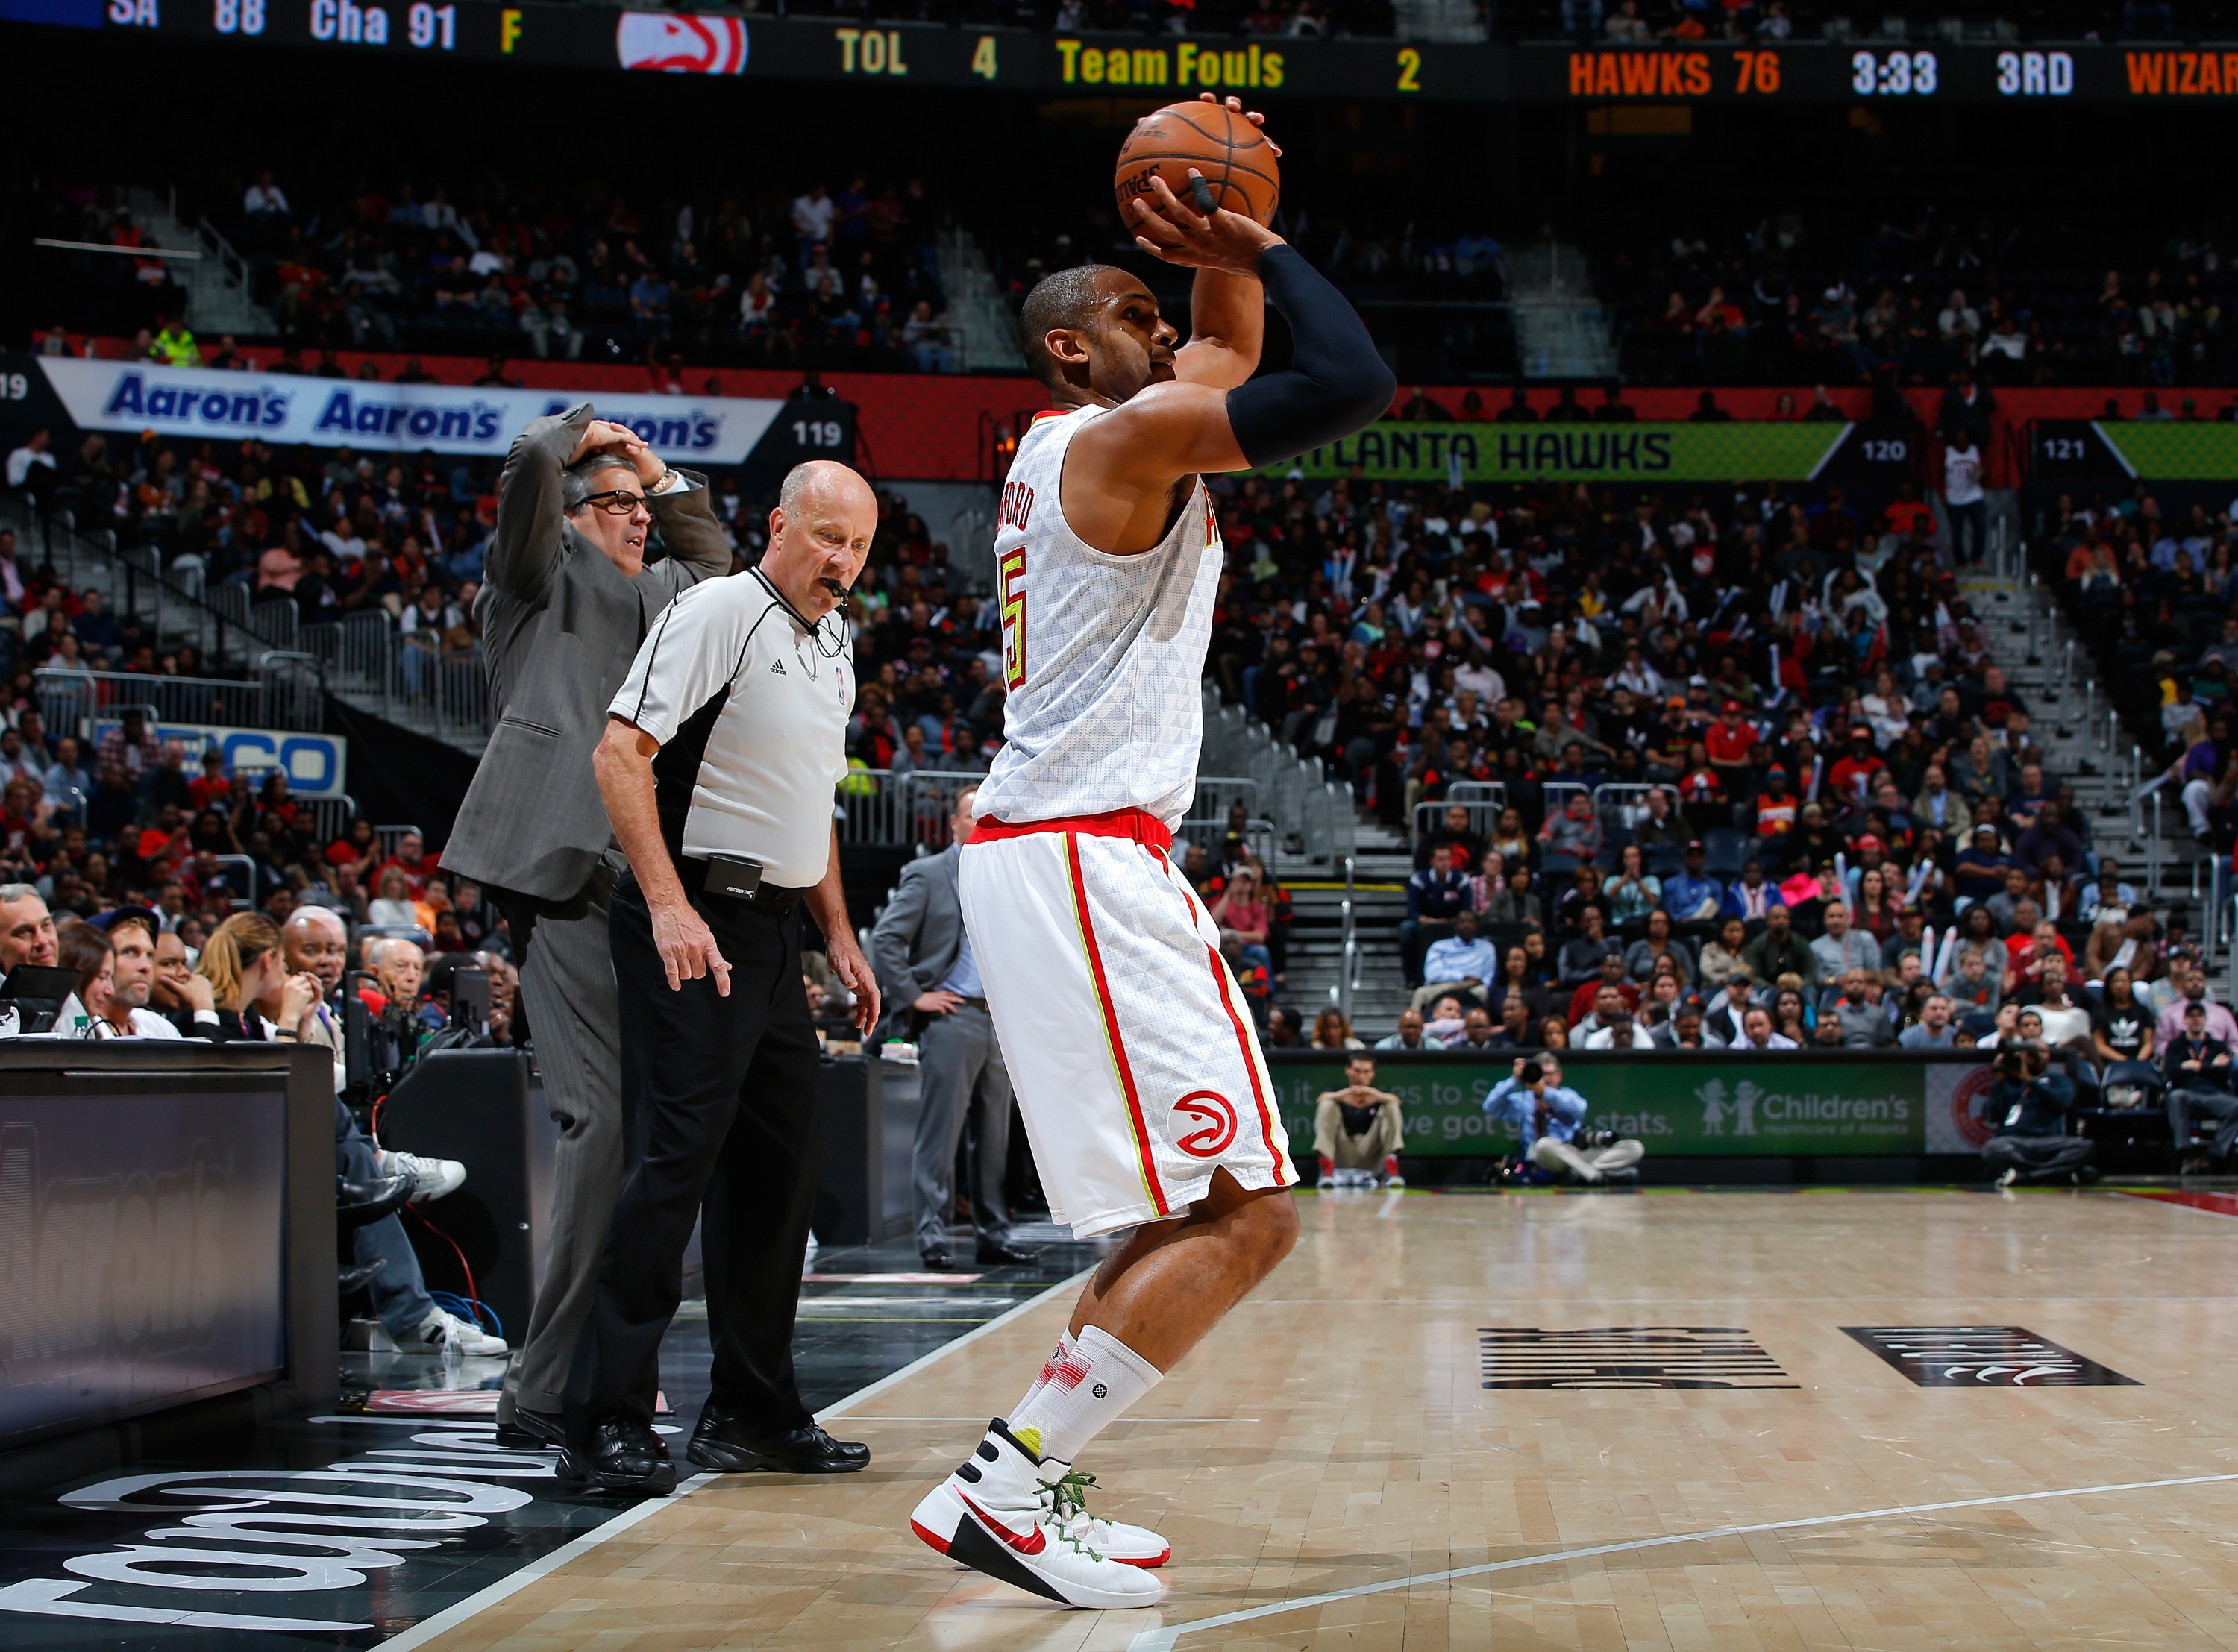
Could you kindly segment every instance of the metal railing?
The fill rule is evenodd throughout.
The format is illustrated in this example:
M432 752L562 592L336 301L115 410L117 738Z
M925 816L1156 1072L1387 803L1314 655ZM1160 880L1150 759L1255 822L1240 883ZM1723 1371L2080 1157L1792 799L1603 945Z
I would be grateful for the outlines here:
M1185 819L1174 829L1176 844L1197 844L1203 847L1210 863L1226 840L1229 829L1225 813L1217 818ZM1243 836L1244 847L1273 873L1278 836L1273 822L1255 817L1246 822Z
M1258 781L1249 777L1200 774L1196 778L1195 799L1189 814L1191 820L1225 821L1234 805L1242 803L1248 816L1258 816L1261 812L1255 807L1259 792Z
M287 639L258 634L249 617L246 585L228 585L209 591L200 562L187 558L165 571L156 546L147 543L120 549L113 529L81 527L67 508L34 514L20 500L0 501L0 525L16 529L23 560L51 562L64 585L79 594L98 591L110 613L142 622L165 644L187 644L199 650L213 664L253 667L261 654Z
M2238 1003L2238 894L2234 894L2222 902L2223 921L2228 927L2227 932L2234 940L2225 961L2228 975L2225 1004Z
M314 847L322 852L324 849L342 838L349 823L359 814L356 799L348 794L308 797L291 794L290 799L308 818Z
M172 677L43 667L32 674L42 714L50 730L89 738L93 724L136 706L146 712L152 724L260 728L316 731L324 723L315 670L307 678L297 663L302 657L285 657L268 651L255 677L244 680Z
M439 633L430 630L401 632L385 610L368 610L340 620L294 628L292 605L285 629L296 650L287 657L308 662L331 691L361 698L376 716L449 743L477 750L487 741L489 706L487 671L479 647L456 651L444 651Z
M1504 802L1474 802L1456 800L1449 795L1445 800L1423 802L1415 805L1411 818L1413 839L1417 843L1440 828L1448 809L1460 807L1467 812L1469 831L1480 837L1488 837L1506 807Z
M1347 1026L1351 1023L1354 997L1359 984L1358 978L1361 951L1357 939L1354 889L1354 857L1347 854L1341 857L1345 891L1341 902L1341 939L1338 981L1333 990L1336 1004Z
M967 773L917 770L897 773L888 769L851 770L838 787L834 811L841 843L896 845L916 844L932 853L947 848L951 841L950 823L957 792L982 783L984 776Z
M220 868L238 869L239 888L235 891L238 904L247 910L255 910L260 906L257 862L248 854L221 854L212 856L213 860ZM234 881L228 877L228 885Z
M1499 781L1462 781L1452 783L1446 796L1448 802L1467 803L1484 802L1505 807L1507 801L1506 783Z
M401 631L385 609L368 609L337 621L303 625L293 599L255 600L249 585L239 578L207 587L202 566L188 558L165 570L152 544L118 550L111 530L82 530L67 510L36 517L17 501L0 501L0 525L16 527L27 561L51 560L63 583L77 592L100 591L110 611L142 622L160 640L190 644L218 667L237 664L266 680L276 658L285 686L279 690L288 720L262 725L315 729L322 725L320 697L326 689L354 698L383 718L473 751L487 743L488 716L487 674L478 648L447 652L434 631Z

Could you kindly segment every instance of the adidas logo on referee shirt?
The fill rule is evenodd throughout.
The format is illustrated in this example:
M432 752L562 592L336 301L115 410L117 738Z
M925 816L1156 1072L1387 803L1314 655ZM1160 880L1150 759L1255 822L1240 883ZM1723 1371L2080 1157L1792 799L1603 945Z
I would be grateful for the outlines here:
M775 674L782 675L786 674L781 658L772 661L771 671Z

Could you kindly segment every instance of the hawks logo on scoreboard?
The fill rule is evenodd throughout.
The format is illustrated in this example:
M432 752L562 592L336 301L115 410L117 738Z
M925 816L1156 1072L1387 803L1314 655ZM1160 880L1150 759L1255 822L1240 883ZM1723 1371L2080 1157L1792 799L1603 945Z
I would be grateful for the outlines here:
M739 18L662 12L624 11L617 27L617 53L622 68L632 69L737 76L744 71L750 53L746 24Z

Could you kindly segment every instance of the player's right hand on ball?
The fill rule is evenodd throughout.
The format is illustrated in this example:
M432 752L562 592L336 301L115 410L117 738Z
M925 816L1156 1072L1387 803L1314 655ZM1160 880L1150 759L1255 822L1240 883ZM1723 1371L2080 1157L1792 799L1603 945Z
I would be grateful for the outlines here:
M687 902L676 907L656 907L652 915L654 936L671 990L679 990L684 981L699 979L712 972L719 996L728 997L730 968L705 922Z
M1132 202L1136 242L1146 252L1175 265L1255 275L1261 254L1269 247L1282 244L1282 238L1248 216L1215 207L1208 215L1176 196L1161 175L1150 179L1150 195L1136 196ZM1203 176L1198 168L1189 169L1193 182Z

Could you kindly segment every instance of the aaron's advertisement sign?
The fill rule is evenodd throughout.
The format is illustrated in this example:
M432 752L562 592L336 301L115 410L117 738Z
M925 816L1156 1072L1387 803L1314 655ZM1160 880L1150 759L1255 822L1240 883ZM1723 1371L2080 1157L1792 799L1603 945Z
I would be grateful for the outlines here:
M1696 1056L1573 1056L1565 1062L1564 1081L1589 1101L1588 1126L1642 1140L1651 1153L1674 1155L1895 1155L1976 1152L1990 1133L1982 1115L1990 1070L1977 1054L1950 1059L1891 1054L1827 1059L1811 1054L1733 1057L1715 1052ZM1481 1106L1487 1092L1512 1073L1512 1060L1484 1061L1457 1055L1402 1056L1374 1052L1380 1062L1376 1084L1404 1102L1407 1153L1493 1158L1520 1150L1516 1127L1487 1117ZM1346 1084L1341 1061L1317 1054L1312 1058L1283 1056L1269 1063L1294 1154L1310 1156L1317 1096Z

